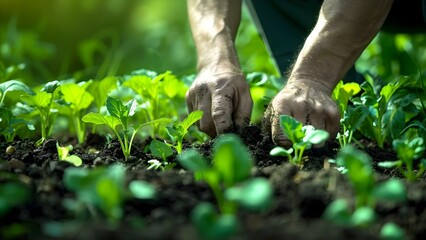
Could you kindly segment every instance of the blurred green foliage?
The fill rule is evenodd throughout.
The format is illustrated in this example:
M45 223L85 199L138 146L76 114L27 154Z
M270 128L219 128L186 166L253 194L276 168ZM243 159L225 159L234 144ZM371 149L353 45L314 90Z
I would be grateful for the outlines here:
M82 1L68 0L42 0L36 1L14 0L2 0L0 4L0 55L4 66L14 65L24 63L26 67L19 77L32 86L58 79L73 78L77 80L101 79L107 76L126 74L136 69L144 68L159 72L164 72L169 70L178 75L189 75L195 72L196 56L188 21L185 0L170 1L166 0L86 0ZM245 72L260 71L275 74L275 69L255 27L251 22L250 16L244 8L243 20L237 44Z

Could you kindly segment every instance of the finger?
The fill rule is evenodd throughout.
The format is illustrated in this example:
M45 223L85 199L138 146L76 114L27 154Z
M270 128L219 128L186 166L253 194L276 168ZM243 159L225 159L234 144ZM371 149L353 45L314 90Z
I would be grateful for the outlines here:
M233 115L234 123L235 128L240 128L244 126L249 124L251 116L253 105L253 101L249 92L250 91L248 91L235 101L234 102L234 106L236 106L236 110Z
M199 129L207 134L212 138L216 136L216 132L212 117L211 108L211 101L212 99L210 94L206 93L195 100L196 109L203 111L203 115L199 122Z
M273 109L271 111L271 120L270 118L271 124L271 129L272 139L275 144L282 147L287 148L291 147L292 145L291 141L286 137L281 126L280 121L280 114ZM289 113L281 113L284 114L291 114Z
M194 109L194 101L193 103L191 95L189 90L186 94L185 98L187 107L188 108L188 112L191 113Z
M337 107L334 108L330 109L327 115L326 114L327 118L325 121L325 125L324 129L329 132L330 136L329 140L330 139L332 139L336 138L338 131L339 133L340 125L340 115L339 111Z
M213 92L212 99L212 105L211 112L212 120L214 124L217 134L221 134L227 131L232 130L233 126L232 116L233 108L233 94L232 90L223 90L223 88L221 92L217 91Z

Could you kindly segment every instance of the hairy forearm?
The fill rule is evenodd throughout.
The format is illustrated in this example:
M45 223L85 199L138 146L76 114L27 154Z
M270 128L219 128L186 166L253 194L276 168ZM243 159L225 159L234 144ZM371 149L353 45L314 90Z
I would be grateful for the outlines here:
M198 59L198 70L209 67L213 70L226 71L229 69L239 71L239 64L234 44L241 17L241 0L187 0L188 11L189 19L193 37L197 51Z
M367 46L379 31L389 11L393 1L391 0L325 0L320 12L317 24L307 39L295 63L290 76L290 81L293 79L311 79L323 84L331 91L338 82L346 73Z

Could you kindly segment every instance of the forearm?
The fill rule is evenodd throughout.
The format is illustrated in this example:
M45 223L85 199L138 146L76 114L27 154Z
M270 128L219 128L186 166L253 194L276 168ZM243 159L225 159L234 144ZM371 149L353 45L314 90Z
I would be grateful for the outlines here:
M187 0L188 12L190 24L195 45L197 50L198 62L198 70L208 67L213 70L224 71L239 71L239 64L234 44L241 17L241 0Z
M309 79L314 80L324 85L331 91L353 64L367 46L379 31L391 7L393 0L388 0L325 0L320 12L317 24L307 39L295 63L292 71L290 75L289 81L296 79Z

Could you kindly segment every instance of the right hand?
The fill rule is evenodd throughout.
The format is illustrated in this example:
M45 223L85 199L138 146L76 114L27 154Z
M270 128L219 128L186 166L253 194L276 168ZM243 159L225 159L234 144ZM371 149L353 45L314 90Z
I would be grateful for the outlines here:
M239 128L246 124L248 124L250 120L253 103L250 93L250 88L242 73L225 72L218 74L211 74L200 72L197 76L186 95L186 100L189 112L196 110L200 110L204 112L202 119L198 123L199 129L207 134L211 137L215 137L219 134Z

